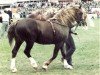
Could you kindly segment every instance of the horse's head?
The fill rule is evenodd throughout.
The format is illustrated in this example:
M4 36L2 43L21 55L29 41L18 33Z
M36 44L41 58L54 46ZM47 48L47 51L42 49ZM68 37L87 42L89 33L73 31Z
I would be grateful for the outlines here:
M72 7L63 8L58 11L53 17L52 19L56 20L63 25L69 26L71 28L77 25L78 27L79 24L86 25L86 20L85 22L86 16L85 11L84 13L81 7L74 7L70 6Z
M74 14L75 12L75 16L74 16L76 21L78 24L79 25L87 26L86 19L87 15L85 9L83 7L79 6L80 7L73 7L73 10L75 10Z

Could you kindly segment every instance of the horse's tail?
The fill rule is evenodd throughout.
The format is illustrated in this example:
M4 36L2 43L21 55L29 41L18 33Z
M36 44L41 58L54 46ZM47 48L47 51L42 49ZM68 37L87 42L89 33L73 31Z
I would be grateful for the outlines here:
M8 36L9 44L12 45L13 40L15 37L15 31L16 25L17 23L9 26L11 27L8 29Z

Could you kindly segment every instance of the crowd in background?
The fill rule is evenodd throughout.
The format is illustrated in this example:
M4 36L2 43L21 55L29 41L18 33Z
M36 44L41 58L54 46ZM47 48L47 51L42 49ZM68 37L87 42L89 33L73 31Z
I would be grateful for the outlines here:
M26 3L24 2L20 3L16 3L11 6L11 7L15 7L16 8L17 7L18 8L18 12L20 15L20 17L26 17L27 14L31 13L31 11L33 11L37 9L43 9L51 7L59 8L63 8L69 5L70 4L76 4L74 5L80 4L86 9L88 13L92 13L91 10L93 8L100 8L100 1L98 2L90 1L92 2L75 2L77 3L73 2L75 3L71 2L61 2L57 3L47 2L32 2Z
M87 11L87 13L96 13L100 18L100 11L92 12L91 9L94 8L100 8L100 0L99 2L89 1L87 2L75 2L77 3L73 2L75 3L71 2L61 2L57 3L47 2L30 2L26 3L28 2L15 3L10 6L10 8L17 8L17 9L16 13L20 15L19 16L19 17L18 16L18 15L16 15L19 19L20 18L26 18L27 15L31 13L31 12L36 10L37 9L43 9L51 7L58 8L60 8L58 9L66 7L71 4L73 5L74 3L75 5L79 4L83 6ZM14 12L11 10L5 10L6 12L9 16L9 22L10 20L10 19L14 18L14 15L12 15L16 12L12 13ZM0 21L1 23L2 21L0 19ZM1 10L0 13L2 14ZM1 19L1 16L0 18Z

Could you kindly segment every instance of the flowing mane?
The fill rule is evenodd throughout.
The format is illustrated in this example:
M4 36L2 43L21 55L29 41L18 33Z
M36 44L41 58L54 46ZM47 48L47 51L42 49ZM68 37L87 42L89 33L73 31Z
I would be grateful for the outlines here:
M61 11L60 9L56 15L53 15L55 16L51 19L55 19L60 20L60 21L63 25L67 25L68 23L76 21L75 20L75 16L77 15L75 15L77 11L76 12L77 8L73 7L69 7L71 8L62 8Z

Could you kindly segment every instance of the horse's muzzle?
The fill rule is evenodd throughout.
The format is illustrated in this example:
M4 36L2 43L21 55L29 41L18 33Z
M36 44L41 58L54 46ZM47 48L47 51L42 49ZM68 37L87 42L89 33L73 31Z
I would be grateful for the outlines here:
M87 26L87 24L85 20L80 20L82 21L78 22L79 26Z

